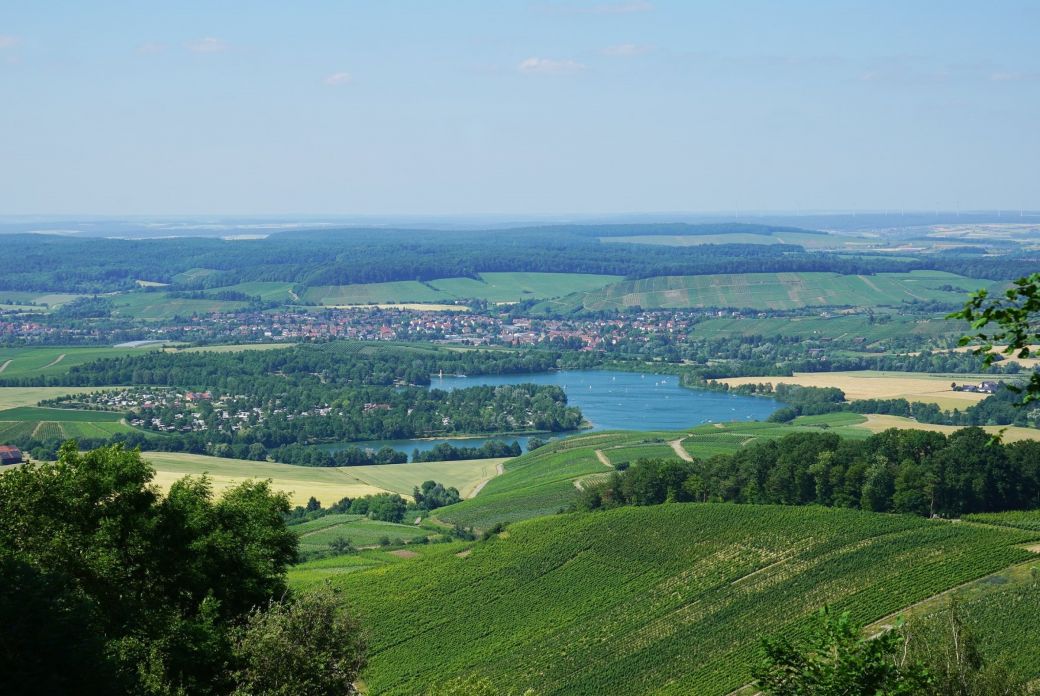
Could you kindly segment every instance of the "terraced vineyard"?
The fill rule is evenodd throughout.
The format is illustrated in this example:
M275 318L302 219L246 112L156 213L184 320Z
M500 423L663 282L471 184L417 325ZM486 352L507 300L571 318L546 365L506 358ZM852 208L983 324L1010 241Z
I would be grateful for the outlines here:
M964 519L968 521L1040 532L1040 510L1032 511L1013 511L994 513L982 513L967 515Z
M35 437L42 440L55 439L80 439L107 438L118 432L128 432L133 429L122 422L123 415L119 413L100 411L81 411L65 409L26 407L18 407L0 411L0 440L12 440L23 437Z
M590 310L616 309L625 307L670 308L725 307L780 310L811 306L853 306L857 307L898 306L904 302L935 300L960 303L967 292L992 285L990 281L977 280L939 271L913 271L908 273L881 273L870 276L852 276L823 272L783 273L753 273L726 275L682 276L664 276L618 283L577 296L576 303Z
M444 679L479 672L501 688L532 687L540 694L588 695L610 693L622 682L628 694L726 694L748 682L760 635L801 631L809 614L826 603L851 612L858 621L874 620L954 586L1036 556L1018 546L1039 536L1034 532L836 509L711 504L675 504L541 518L514 525L501 537L474 545L463 555L454 547L428 549L419 559L331 576L351 599L371 633L371 662L364 678L373 694L413 694L423 691L434 674Z

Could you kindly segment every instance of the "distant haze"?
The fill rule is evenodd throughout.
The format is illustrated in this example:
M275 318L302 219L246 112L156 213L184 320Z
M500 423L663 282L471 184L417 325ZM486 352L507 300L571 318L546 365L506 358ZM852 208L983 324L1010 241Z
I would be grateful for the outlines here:
M1040 2L712 2L597 0L432 3L422 1L269 3L54 2L13 4L0 17L0 215L141 215L316 216L302 222L356 220L460 220L470 226L524 220L581 221L592 215L657 215L676 220L705 212L745 219L761 211L1020 211L1040 208L1037 165L1040 160L1040 54L1036 48Z

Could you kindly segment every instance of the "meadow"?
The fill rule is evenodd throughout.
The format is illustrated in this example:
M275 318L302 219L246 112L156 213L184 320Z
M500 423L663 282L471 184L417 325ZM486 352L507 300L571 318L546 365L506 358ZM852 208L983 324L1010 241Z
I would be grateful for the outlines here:
M910 335L924 339L942 337L958 338L966 332L966 325L946 319L941 315L930 317L907 316L894 312L877 312L873 314L883 321L871 321L872 316L864 313L823 316L749 318L718 318L700 322L693 328L693 336L703 339L720 338L739 336L798 337L839 340L863 339L866 346Z
M388 539L394 544L401 542L409 543L418 539L428 537L431 531L412 524L401 524L369 519L363 515L340 514L332 514L299 525L295 525L291 528L300 535L300 550L305 552L318 551L328 551L330 543L339 539L349 540L355 547L375 546Z
M866 623L950 588L1036 557L1019 546L1039 536L1034 532L837 509L713 504L670 504L546 517L509 526L507 532L460 552L456 546L431 546L415 559L331 574L336 559L322 560L328 578L347 594L371 637L370 665L364 678L372 694L415 694L428 687L431 674L445 680L478 672L500 688L533 688L540 694L602 695L624 682L627 694L727 694L748 682L761 635L799 633L817 607L828 603ZM306 563L291 574L291 582L312 572Z
M496 273L480 273L478 278L448 278L429 281L403 281L350 285L310 287L303 295L301 299L327 305L343 305L397 303L443 304L462 299L474 299L506 303L529 299L542 299L600 288L621 279L617 276L561 273L510 272Z
M49 376L66 373L70 367L83 364L97 359L135 354L160 348L156 344L136 347L123 347L119 348L106 346L72 347L0 347L0 379L27 377Z
M912 271L907 273L879 273L875 275L843 275L827 272L775 273L756 273L692 276L665 276L621 282L575 296L575 303L589 310L617 309L630 307L655 308L683 308L728 307L767 310L783 310L811 306L843 306L862 307L895 306L911 301L963 302L967 292L994 285L991 281L971 279L941 271Z
M156 470L156 482L163 490L185 475L209 475L215 491L219 492L249 479L271 479L273 489L288 492L294 504L305 504L312 495L327 507L345 497L358 497L392 491L410 498L413 488L430 479L456 488L464 496L471 494L479 483L497 474L497 467L503 460L496 459L342 467L308 467L266 462L213 457L186 453L146 452L143 456Z

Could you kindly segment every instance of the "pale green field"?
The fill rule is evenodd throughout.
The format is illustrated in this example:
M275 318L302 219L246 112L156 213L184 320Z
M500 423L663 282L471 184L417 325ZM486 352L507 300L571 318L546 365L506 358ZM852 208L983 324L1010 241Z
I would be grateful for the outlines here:
M432 480L458 488L463 495L469 494L482 481L496 475L500 459L345 467L306 467L274 463L213 457L183 453L147 452L143 455L157 470L156 482L164 489L183 476L207 473L213 481L214 490L221 491L248 479L271 479L274 489L289 492L295 504L304 504L312 495L327 506L345 497L356 497L384 492L393 492L410 497L414 487L426 480Z
M294 300L291 293L294 283L284 282L274 282L255 281L240 283L235 285L210 289L208 292L233 291L241 292L251 296L258 296L265 301L275 301L290 302Z
M47 305L51 310L81 297L86 297L87 295L67 293L30 292L24 291L0 290L0 303L19 305L29 302L33 302L37 305ZM42 306L37 309L47 309Z
M194 314L209 314L215 312L233 311L246 306L246 302L205 299L170 298L165 292L133 292L119 295L113 297L113 315L153 321L168 320L177 316L188 317Z
M94 393L100 391L120 389L123 387L0 387L0 410L29 406L36 406L41 400L50 399L62 396L75 394Z
M787 244L800 245L807 249L847 249L862 248L870 244L877 244L876 240L832 234L809 234L794 232L786 232L773 235L746 233L703 235L642 235L622 237L600 237L600 242L611 243L646 244L672 246L693 246L709 244Z
M291 348L297 344L291 343L254 343L252 344L231 344L223 345L201 346L178 349L167 349L168 352L204 352L225 353L240 352L250 350L269 350Z
M936 300L950 302L963 302L970 291L994 285L991 281L978 280L938 271L915 271L908 273L884 273L871 276L859 275L843 275L825 272L789 273L756 273L696 276L670 276L627 281L589 292L574 299L588 309L595 310L630 307L661 308L725 307L780 310L811 306L852 306L856 307L897 306L904 302Z
M6 365L0 372L0 379L44 376L66 373L70 367L92 361L97 359L143 353L152 350L158 350L160 346L153 344L144 346L117 348L111 347L34 347L0 348L0 366Z
M328 305L342 305L410 302L425 303L444 303L460 299L480 299L492 302L514 302L526 299L541 299L588 291L605 286L620 279L618 276L585 274L547 273L481 273L480 280L469 278L456 278L440 279L423 283L412 281L335 286L316 286L308 289L302 299Z

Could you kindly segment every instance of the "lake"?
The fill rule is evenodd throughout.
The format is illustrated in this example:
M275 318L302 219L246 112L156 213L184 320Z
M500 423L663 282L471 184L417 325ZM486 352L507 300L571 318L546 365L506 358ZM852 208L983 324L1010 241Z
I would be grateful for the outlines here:
M498 385L528 383L559 386L565 390L570 405L579 407L594 430L677 430L704 423L743 420L764 420L779 407L777 402L768 398L742 396L680 387L678 376L646 374L606 370L564 371L534 374L434 378L430 388L449 390L480 385ZM489 440L518 441L525 450L529 436L506 436L495 437L376 441L351 443L356 446L378 448L387 445L411 454L413 450L428 451L438 444L447 442L457 446L478 447ZM553 435L559 437L574 433Z

